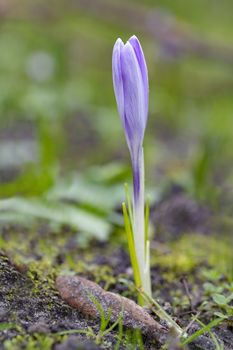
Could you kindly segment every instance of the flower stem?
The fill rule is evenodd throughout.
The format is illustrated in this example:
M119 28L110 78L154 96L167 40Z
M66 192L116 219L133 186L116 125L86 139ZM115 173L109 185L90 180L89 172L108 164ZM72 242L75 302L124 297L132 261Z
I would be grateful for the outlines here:
M182 337L187 337L187 335L185 331L179 326L165 310L160 305L157 301L150 296L144 291L141 291L141 294L144 299L145 300L150 304L154 306L155 306L156 310L154 310L157 315L168 323L169 327L174 329L176 333L179 337L184 336Z
M142 285L143 290L151 297L150 267L149 246L149 240L146 236L145 227L145 214L144 183L144 158L143 147L140 147L137 159L133 163L133 180L134 184L133 217L133 224L134 240L137 259L140 273L140 277Z

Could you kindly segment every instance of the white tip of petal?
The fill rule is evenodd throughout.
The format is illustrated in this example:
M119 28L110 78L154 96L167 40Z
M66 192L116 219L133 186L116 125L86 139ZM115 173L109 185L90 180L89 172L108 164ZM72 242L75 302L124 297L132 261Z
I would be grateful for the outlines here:
M130 42L132 40L138 40L137 36L135 35L134 35L130 37L128 41Z
M115 43L114 48L116 47L120 47L124 46L124 44L121 38L118 38Z

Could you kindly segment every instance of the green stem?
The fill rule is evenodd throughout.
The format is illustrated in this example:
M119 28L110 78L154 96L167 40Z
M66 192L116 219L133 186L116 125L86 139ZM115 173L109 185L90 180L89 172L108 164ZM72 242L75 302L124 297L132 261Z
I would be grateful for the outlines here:
M141 291L141 294L144 299L149 303L155 306L157 310L154 310L154 311L159 317L167 322L169 327L174 328L176 332L179 337L187 337L187 335L184 331L172 318L159 304L158 302L151 297L147 295L144 291Z

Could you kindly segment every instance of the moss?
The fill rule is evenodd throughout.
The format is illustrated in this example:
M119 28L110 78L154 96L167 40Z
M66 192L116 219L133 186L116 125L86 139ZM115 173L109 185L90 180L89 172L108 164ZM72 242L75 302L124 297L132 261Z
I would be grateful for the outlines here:
M37 261L31 262L28 266L27 276L28 276L33 283L33 288L32 293L36 294L40 294L41 293L41 289L43 289L43 293L46 295L50 295L52 290L54 289L54 283L57 273L56 274L56 270L53 266L52 268L51 262L45 259L42 261Z
M169 251L165 254L161 255L155 254L152 257L154 263L161 266L163 268L167 268L169 271L166 276L170 279L172 276L171 272L175 273L182 274L191 272L199 266L204 264L216 270L220 274L229 275L229 266L231 262L231 245L225 240L219 239L218 237L195 234L184 235L178 240L169 245Z
M103 246L99 245L92 249L80 249L76 240L76 234L71 230L63 229L52 232L50 226L38 224L34 229L26 230L22 227L9 227L6 233L2 235L1 245L10 255L10 259L3 255L0 266L0 273L5 277L7 288L5 301L13 305L9 321L20 325L21 319L22 305L24 305L23 320L30 324L37 322L37 313L42 314L44 318L49 320L50 324L58 322L57 329L70 329L75 328L86 329L86 320L78 318L78 326L74 310L72 310L60 300L58 293L54 287L55 277L61 273L77 273L95 281L106 289L114 290L133 299L134 295L127 283L129 277L125 272L124 276L119 273L117 264L124 263L125 256L119 255L113 264L112 244ZM230 247L224 239L220 241L217 237L194 234L192 235L185 235L175 242L169 243L166 247L166 253L161 254L157 251L152 251L152 264L155 281L162 279L162 283L154 282L153 289L157 298L163 303L167 300L172 307L172 312L176 314L185 314L190 307L189 298L179 277L187 274L190 293L194 297L198 294L203 314L211 318L216 310L210 294L206 294L202 284L207 281L211 281L217 287L227 272L227 265L223 257L230 256ZM42 348L51 349L54 343L60 339L57 335L48 334L44 335L29 335L22 324L21 329L17 331L12 335L8 334L8 338L4 345L6 350L23 349L34 350ZM69 326L62 323L65 318L69 317ZM120 276L123 276L126 284L119 283ZM7 280L16 276L12 285ZM98 332L99 325L95 324L94 329ZM104 259L99 259L104 253Z
M62 337L57 335L48 335L36 334L30 335L22 334L24 335L19 335L12 339L8 340L7 340L3 343L4 347L5 350L21 350L19 349L28 350L51 350L53 344L59 341Z

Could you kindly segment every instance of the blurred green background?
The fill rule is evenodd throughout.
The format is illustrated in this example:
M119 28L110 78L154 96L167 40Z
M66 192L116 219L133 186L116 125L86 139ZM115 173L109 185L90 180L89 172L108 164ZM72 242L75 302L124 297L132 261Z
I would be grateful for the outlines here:
M195 199L206 202L216 209L232 212L233 103L233 24L232 20L233 2L226 0L219 1L195 0L132 1L92 0L21 0L0 0L0 197L0 219L5 222L16 218L16 214L43 217L60 222L76 225L103 238L111 229L111 224L121 224L121 217L112 211L124 197L122 186L125 181L130 181L130 165L128 152L118 114L112 87L111 64L112 47L119 36L125 41L135 33L141 41L148 64L150 83L150 107L149 120L145 138L146 176L147 187L153 201L159 198L162 191L173 183L180 185ZM59 207L61 198L68 205Z

